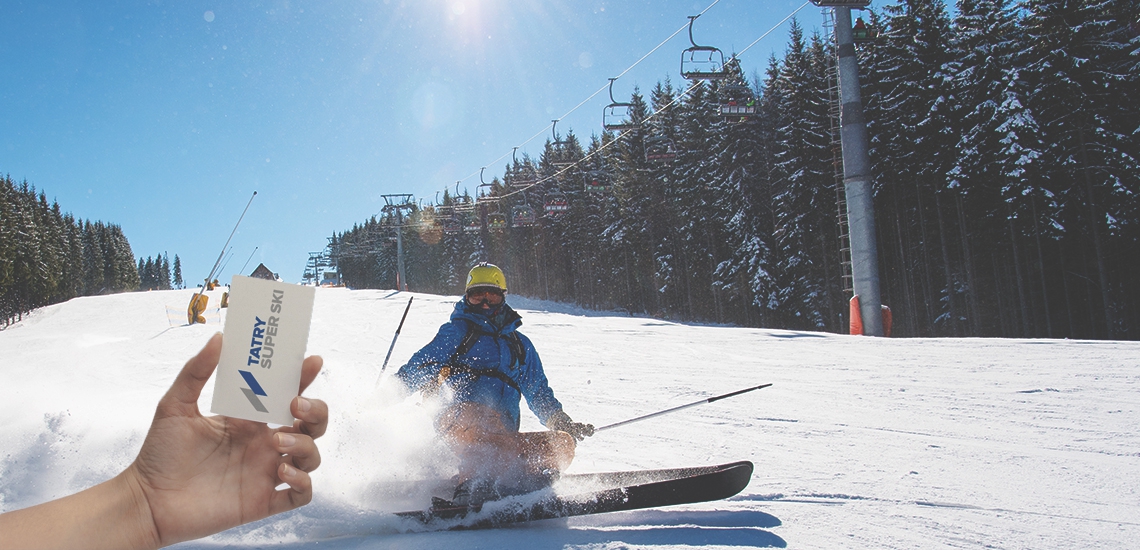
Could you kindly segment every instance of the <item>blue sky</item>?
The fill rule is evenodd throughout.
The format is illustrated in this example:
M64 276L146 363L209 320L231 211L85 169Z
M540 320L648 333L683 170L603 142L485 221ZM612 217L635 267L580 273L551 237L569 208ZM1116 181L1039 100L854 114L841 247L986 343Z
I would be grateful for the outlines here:
M606 91L577 106L687 23L687 17L713 6L696 21L696 43L738 53L802 5L804 0L623 0L425 0L213 2L167 0L162 2L4 1L0 9L0 172L31 183L76 216L121 224L137 256L180 255L188 282L205 278L253 191L259 192L232 243L233 255L222 277L235 273L257 247L246 273L262 261L289 282L299 282L309 252L323 249L328 237L380 212L383 194L406 193L431 203L444 188L476 190L480 167L488 166L487 179L502 172L514 147L536 157L550 133L550 120L560 117L559 134L571 129L584 141L601 130L602 109L610 102ZM684 82L678 73L681 52L690 44L683 31L614 83L615 98L623 102L637 86L647 92L658 81ZM741 56L746 73L763 72L771 54L785 51L787 22ZM822 25L820 9L808 4L796 17L809 33Z

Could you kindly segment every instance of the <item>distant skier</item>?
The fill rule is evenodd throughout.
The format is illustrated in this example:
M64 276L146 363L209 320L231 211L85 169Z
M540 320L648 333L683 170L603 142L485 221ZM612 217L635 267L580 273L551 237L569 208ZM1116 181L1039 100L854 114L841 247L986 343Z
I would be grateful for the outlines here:
M432 341L412 356L396 375L413 391L440 392L450 401L436 421L436 430L460 459L452 505L465 506L515 494L526 493L549 485L572 461L577 441L594 434L594 426L573 421L563 410L549 385L537 352L529 339L517 331L522 319L505 301L507 286L503 272L495 265L482 263L469 270L465 296L456 304L449 323L443 325ZM519 433L521 397L526 397L530 410L552 431Z

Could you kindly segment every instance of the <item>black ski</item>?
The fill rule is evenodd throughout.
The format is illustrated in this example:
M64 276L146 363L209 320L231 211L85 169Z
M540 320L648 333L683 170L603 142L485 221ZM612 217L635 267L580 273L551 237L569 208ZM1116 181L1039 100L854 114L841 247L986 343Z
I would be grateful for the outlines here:
M731 497L745 488L750 480L753 470L752 462L743 461L717 466L572 475L563 477L556 486L557 493L552 489L466 507L437 507L424 511L400 512L398 516L415 519L426 524L439 524L440 528L457 529L490 528L518 522L649 508L710 501Z

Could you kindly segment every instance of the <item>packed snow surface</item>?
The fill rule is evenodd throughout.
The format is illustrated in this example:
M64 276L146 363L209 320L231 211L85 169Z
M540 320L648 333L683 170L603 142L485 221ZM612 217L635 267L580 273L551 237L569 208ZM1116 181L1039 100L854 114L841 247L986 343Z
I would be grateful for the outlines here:
M510 297L543 359L552 386L571 417L600 426L762 383L772 387L600 433L580 444L570 473L707 465L750 459L757 467L750 486L728 501L538 522L493 530L425 532L387 512L426 507L426 502L402 502L393 490L401 481L449 477L450 458L430 429L435 403L404 394L390 375L445 322L457 297L377 291L318 289L308 350L325 358L325 369L305 395L325 399L332 409L328 434L319 441L324 463L314 474L315 500L302 509L179 546L183 548L237 547L312 548L751 548L1128 548L1140 538L1140 342L980 339L879 339L810 332L688 325L656 319L582 311L568 306ZM79 298L40 310L0 334L0 370L4 381L0 406L0 511L21 508L83 489L108 478L129 465L141 443L157 402L184 363L222 326L224 311L210 311L208 325L184 326L189 290ZM385 376L379 370L405 306L415 296ZM542 429L524 406L523 430ZM203 393L199 408L209 410L212 382Z

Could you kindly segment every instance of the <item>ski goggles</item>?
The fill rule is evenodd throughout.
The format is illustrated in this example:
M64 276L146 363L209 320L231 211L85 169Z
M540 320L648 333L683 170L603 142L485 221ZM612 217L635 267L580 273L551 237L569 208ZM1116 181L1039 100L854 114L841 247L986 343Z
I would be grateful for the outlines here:
M492 306L496 306L502 304L504 300L504 293L493 289L481 288L475 288L466 293L468 302L473 305L481 305L485 303Z

